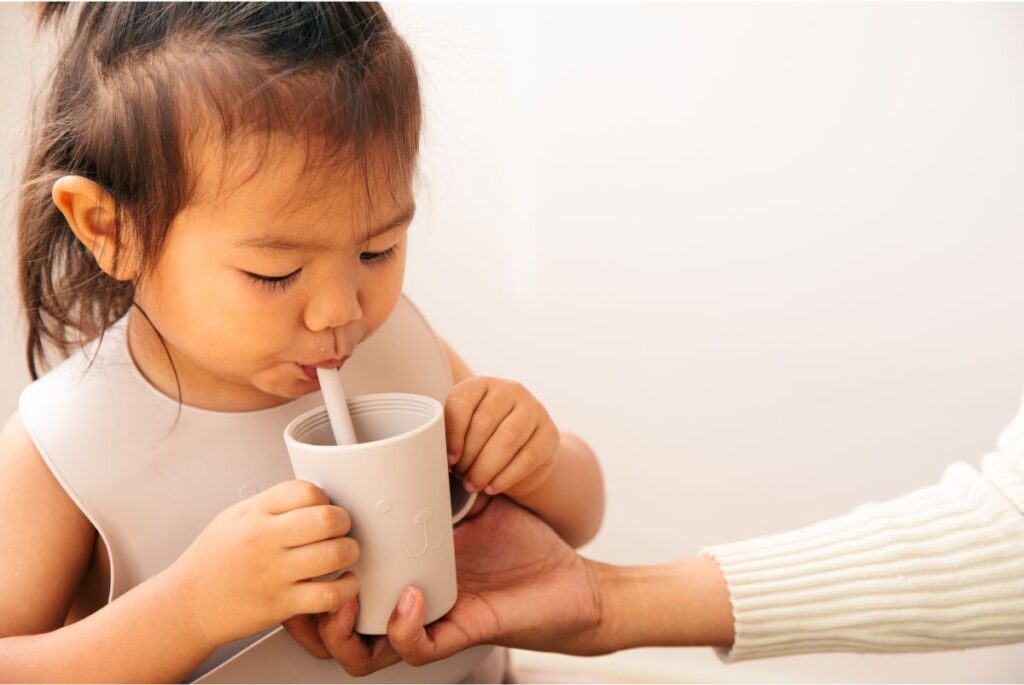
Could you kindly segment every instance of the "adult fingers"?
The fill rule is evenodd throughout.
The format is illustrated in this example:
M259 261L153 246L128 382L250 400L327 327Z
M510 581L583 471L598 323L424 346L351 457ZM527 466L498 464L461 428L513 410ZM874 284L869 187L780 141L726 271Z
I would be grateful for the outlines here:
M330 659L332 656L321 639L317 627L317 615L300 614L283 621L282 625L292 638L318 659Z
M354 627L359 608L358 601L352 601L337 611L320 617L318 624L318 629L321 639L328 650L349 675L356 677L364 676L400 661L400 657L390 646L385 637L366 638L354 632Z
M392 649L406 662L416 667L439 660L474 645L469 639L466 633L444 619L431 625L429 633L423 625L425 615L424 598L418 588L410 586L404 590L399 603L388 622L388 642Z

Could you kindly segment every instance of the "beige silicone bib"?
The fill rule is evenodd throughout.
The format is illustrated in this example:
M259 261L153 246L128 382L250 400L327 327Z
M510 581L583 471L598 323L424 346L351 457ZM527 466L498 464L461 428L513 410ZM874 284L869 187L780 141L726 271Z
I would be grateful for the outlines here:
M215 412L184 406L176 423L178 403L153 389L134 366L126 345L126 317L109 329L100 345L74 355L22 392L19 407L22 419L37 448L65 490L94 525L108 550L111 573L109 602L172 564L217 513L250 495L294 476L281 434L291 419L323 403L319 392L268 410L238 413ZM207 682L451 682L492 677L483 661L495 650L484 646L420 669L400 664L363 679L350 678L336 662L315 659L280 628L220 647L192 676ZM387 392L407 392L430 396L443 403L451 386L451 374L439 343L421 313L403 296L390 319L356 350L342 370L346 390L353 395ZM496 652L490 661L502 661Z

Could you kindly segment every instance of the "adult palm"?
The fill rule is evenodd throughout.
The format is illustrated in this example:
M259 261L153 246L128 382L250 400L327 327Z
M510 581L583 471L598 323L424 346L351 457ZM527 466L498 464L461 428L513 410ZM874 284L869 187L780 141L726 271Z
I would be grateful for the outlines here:
M455 607L443 618L423 628L424 605L421 593L416 588L407 593L389 622L387 637L366 638L352 632L358 607L352 604L318 619L317 628L323 647L353 675L366 675L403 659L416 666L441 659L477 644L495 644L543 651L552 650L581 654L594 653L589 634L600 622L601 606L592 567L539 518L508 500L500 497L491 500L477 516L467 520L456 530L455 539L459 591Z

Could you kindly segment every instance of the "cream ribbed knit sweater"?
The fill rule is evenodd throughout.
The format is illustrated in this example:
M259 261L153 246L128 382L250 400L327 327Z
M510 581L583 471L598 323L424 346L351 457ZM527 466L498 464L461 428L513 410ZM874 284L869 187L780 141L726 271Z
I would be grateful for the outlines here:
M983 458L980 471L960 462L949 467L940 483L883 503L866 503L848 514L792 532L706 549L723 570L733 603L736 634L734 646L720 654L727 661L823 651L897 652L964 648L1024 640L1024 409L1000 436L997 450Z

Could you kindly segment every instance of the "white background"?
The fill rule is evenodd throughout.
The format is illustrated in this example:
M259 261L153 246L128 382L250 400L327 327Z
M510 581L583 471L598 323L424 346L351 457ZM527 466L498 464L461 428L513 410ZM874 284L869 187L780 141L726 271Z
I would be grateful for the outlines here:
M952 460L976 463L1017 408L1024 372L1024 6L1015 4L570 4L424 4L388 6L421 65L427 114L419 198L406 290L477 373L520 379L545 403L560 426L583 436L599 454L607 480L608 506L604 528L585 554L628 565L686 558L704 545L785 530L932 483ZM639 650L591 660L520 653L518 661L637 680L806 681L1019 681L1024 679L1024 647L1011 646L958 653L895 656L821 655L721 666L709 649ZM15 6L0 8L2 248L9 255L15 231L12 204L32 71L47 58ZM10 413L26 380L12 256L0 259L0 411Z

